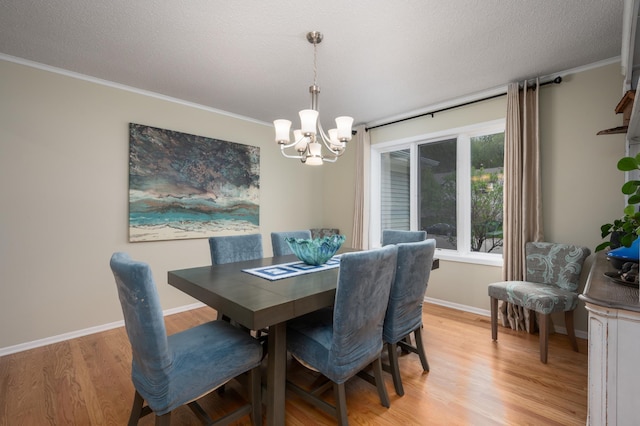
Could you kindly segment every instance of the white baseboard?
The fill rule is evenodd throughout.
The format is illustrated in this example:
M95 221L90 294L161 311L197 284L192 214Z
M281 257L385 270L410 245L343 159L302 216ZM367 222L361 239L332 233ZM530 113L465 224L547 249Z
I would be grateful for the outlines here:
M455 303L447 301L436 299L428 297L425 297L424 301L430 303L451 308L484 316L490 317L490 311L469 306ZM576 337L588 340L588 332L581 330L575 330ZM566 328L554 325L554 329L555 333L567 335Z
M0 348L0 357L11 354L68 340L124 326L124 320L114 322L110 323L62 334L3 348ZM166 316L206 306L202 302L196 303L175 308L164 310L162 315Z
M425 297L423 301L430 303L459 310L476 314L483 316L490 317L490 311L488 310L477 308L470 306L433 298Z

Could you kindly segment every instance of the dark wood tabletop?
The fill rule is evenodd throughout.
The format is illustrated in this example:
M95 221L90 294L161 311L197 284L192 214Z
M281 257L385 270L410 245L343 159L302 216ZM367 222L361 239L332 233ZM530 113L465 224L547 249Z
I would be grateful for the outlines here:
M338 268L321 271L278 280L272 281L243 272L242 270L297 261L296 256L290 255L221 265L198 267L168 272L168 280L170 284L208 305L223 312L231 318L250 329L257 330L313 311L332 304L335 296Z

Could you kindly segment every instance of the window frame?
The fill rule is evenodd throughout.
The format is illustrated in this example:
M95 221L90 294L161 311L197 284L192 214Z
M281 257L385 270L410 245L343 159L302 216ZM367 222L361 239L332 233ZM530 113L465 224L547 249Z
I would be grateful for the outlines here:
M497 266L503 266L503 258L501 253L492 253L474 252L470 251L471 243L471 151L470 146L471 138L505 131L506 119L499 119L490 121L427 133L377 144L371 145L370 192L370 199L371 207L369 235L372 247L379 247L381 239L381 154L404 149L409 149L410 155L410 230L417 230L419 225L418 217L419 183L418 151L420 145L451 139L457 139L456 162L457 183L456 193L457 250L435 248L439 259L461 262Z

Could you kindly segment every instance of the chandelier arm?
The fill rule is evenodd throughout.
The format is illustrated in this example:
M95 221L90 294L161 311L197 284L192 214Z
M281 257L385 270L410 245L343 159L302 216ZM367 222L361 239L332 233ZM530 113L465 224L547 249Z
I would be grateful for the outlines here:
M301 138L297 140L293 140L295 141L288 144L280 144L281 150L282 150L293 147L300 142L301 142L304 137Z
M285 152L285 148L282 144L281 146L281 153L284 157L294 159L302 159L307 157L303 155L291 155Z
M338 153L332 149L331 146L330 139L326 133L324 131L321 124L320 120L318 120L317 125L319 132L318 132L320 135L324 145L331 153L336 154Z
M331 144L330 139L326 134L322 128L320 121L318 121L318 126L320 135L324 145L330 153L334 155L336 158L332 161L327 160L330 162L334 162L338 159L337 158L344 154L345 150L339 151L333 149Z

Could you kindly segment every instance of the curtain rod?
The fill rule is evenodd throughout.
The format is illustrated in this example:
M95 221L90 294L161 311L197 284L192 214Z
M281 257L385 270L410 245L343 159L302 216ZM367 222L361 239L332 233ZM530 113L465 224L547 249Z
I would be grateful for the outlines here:
M373 126L365 128L365 131L376 128L398 123L425 116L429 115L433 118L436 113L438 113L457 108L469 105L504 96L508 93L506 92L494 95L479 99L456 105L448 107L433 111L420 114L389 122L380 124ZM562 77L558 76L552 80L540 84L540 86L544 86L550 84L560 84L562 81ZM523 88L519 89L522 90Z

